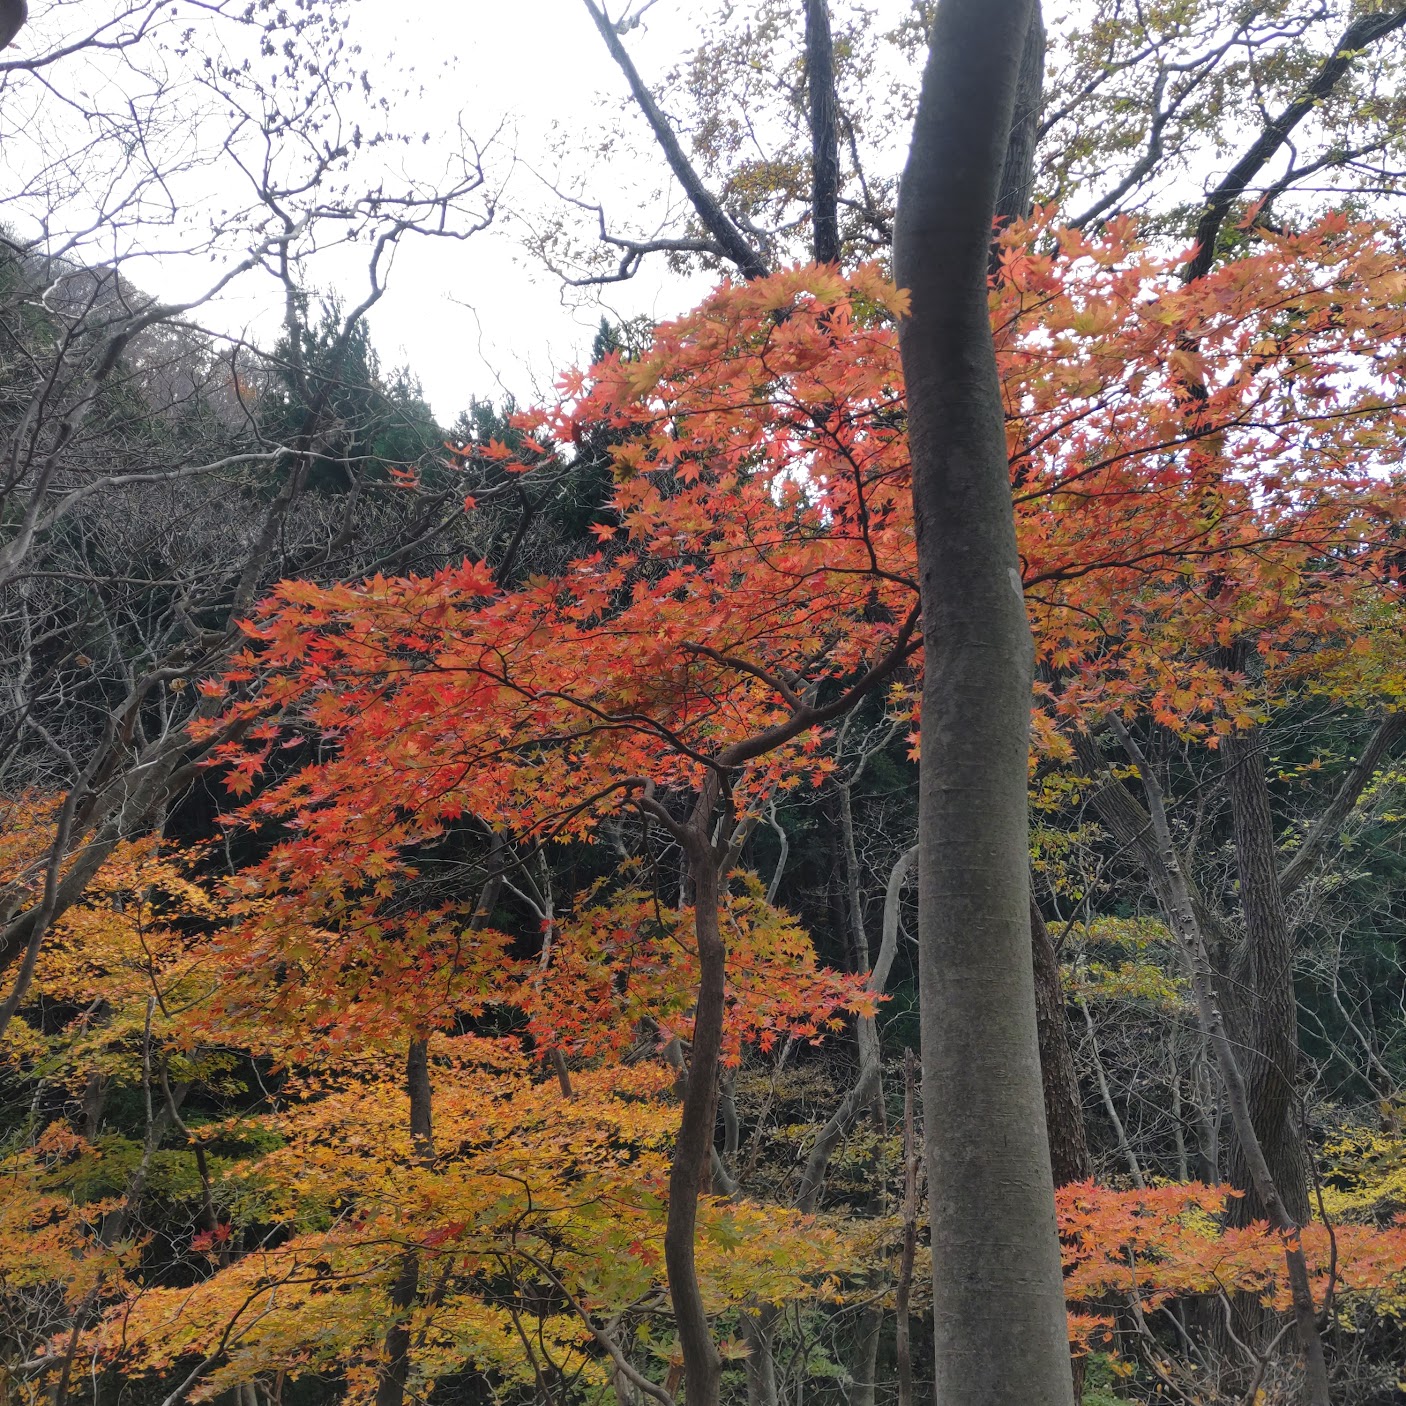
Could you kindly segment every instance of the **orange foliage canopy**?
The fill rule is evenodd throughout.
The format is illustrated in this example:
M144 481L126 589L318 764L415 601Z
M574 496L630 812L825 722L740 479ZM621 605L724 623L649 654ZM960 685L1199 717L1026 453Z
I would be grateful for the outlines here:
M220 688L249 733L221 752L236 792L264 783L240 816L288 827L266 861L237 882L248 919L240 954L252 972L295 961L300 993L335 1024L351 981L363 1020L396 1008L407 990L428 1024L499 989L510 966L492 935L466 936L461 914L406 908L411 853L463 825L512 837L583 836L641 794L690 795L710 768L723 773L734 815L829 768L808 711L864 678L887 680L893 708L913 709L915 558L895 321L904 300L871 266L849 275L807 267L715 293L693 313L660 329L649 351L562 378L560 404L521 418L541 442L565 446L607 426L617 486L595 550L555 577L503 592L480 562L414 577L326 588L285 581L246 626L252 643ZM991 304L1005 389L1024 581L1040 654L1041 745L1057 748L1057 726L1118 707L1207 738L1254 720L1256 700L1216 647L1252 636L1276 687L1302 651L1334 652L1351 687L1354 633L1393 641L1389 615L1399 604L1400 471L1390 452L1406 429L1406 281L1389 231L1332 218L1297 236L1263 235L1257 251L1187 286L1122 223L1096 239L1039 223L1008 234ZM268 772L274 747L298 749L298 735L317 740L317 760ZM1375 659L1373 687L1399 688L1401 667Z
M531 1015L544 1039L573 1028L595 1067L576 1070L568 1100L513 1037L434 1036L434 1159L421 1160L409 1132L400 1057L342 1043L332 1056L285 1069L270 1109L184 1124L168 1165L208 1149L211 1183L203 1194L220 1218L179 1246L190 1282L163 1284L142 1271L148 1235L138 1220L121 1243L106 1245L102 1226L129 1198L99 1186L115 1147L90 1144L57 1120L31 1146L13 1145L0 1164L0 1273L9 1306L63 1304L82 1322L81 1348L129 1378L166 1376L176 1362L209 1359L197 1400L265 1373L339 1373L350 1388L371 1390L395 1308L392 1295L402 1256L413 1248L435 1290L415 1307L416 1371L426 1384L471 1364L505 1382L531 1384L531 1363L510 1330L526 1292L563 1285L580 1311L550 1296L538 1332L555 1358L606 1390L610 1376L582 1312L597 1323L661 1295L664 1191L678 1099L669 1069L610 1057L640 1017L686 1033L691 969L666 949L689 926L682 914L629 891L605 905L585 904L555 932L554 963ZM36 980L43 997L76 1014L48 1037L17 1022L10 1055L77 1090L95 1066L117 1085L148 1087L154 1068L213 1088L227 1079L227 1063L180 1049L194 1022L253 1055L286 1059L288 1038L254 1022L221 1025L203 1004L229 970L210 955L221 943L222 912L187 876L181 856L146 843L118 851L83 908L72 910ZM1109 1323L1098 1309L1111 1296L1149 1312L1177 1297L1244 1290L1284 1306L1282 1247L1263 1225L1224 1230L1225 1190L1190 1184L1123 1192L1081 1183L1058 1193L1072 1342L1085 1349L1103 1345ZM700 1275L712 1313L757 1300L835 1305L884 1252L857 1224L716 1196L700 1207ZM733 1039L763 1042L801 1017L769 983L778 969L824 983L795 921L766 907L750 882L728 900L739 940ZM1336 1225L1335 1303L1341 1315L1406 1313L1406 1223ZM3 877L43 835L43 805L31 800L10 811ZM1323 1303L1332 1251L1326 1231L1312 1226L1303 1234ZM65 1328L37 1353L60 1359L71 1345ZM1365 1167L1381 1150L1372 1139L1353 1156Z
M1080 1309L1111 1297L1132 1302L1149 1312L1178 1297L1249 1292L1285 1313L1291 1307L1282 1244L1263 1221L1241 1228L1224 1228L1227 1190L1196 1183L1175 1183L1134 1191L1119 1191L1079 1182L1057 1190L1058 1220L1064 1251L1066 1296L1071 1306L1071 1339L1086 1346L1097 1341L1108 1320ZM1366 1307L1388 1316L1399 1316L1406 1307L1406 1217L1399 1216L1388 1226L1340 1223L1331 1234L1317 1222L1302 1231L1317 1303L1336 1302L1343 1311Z
M145 992L187 981L188 942L114 925L97 957L124 967L121 1056L130 1064L135 1020L167 1064L204 1039L324 1069L273 1120L281 1145L229 1176L229 1201L288 1235L187 1288L130 1290L121 1254L94 1255L64 1286L72 1299L101 1283L118 1298L92 1338L138 1373L216 1347L225 1354L212 1390L264 1369L316 1371L326 1352L366 1373L380 1354L398 1256L413 1249L447 1286L420 1307L426 1374L475 1352L510 1373L504 1315L483 1284L579 1237L581 1263L552 1262L589 1312L603 1315L657 1288L659 1200L674 1093L658 1070L607 1065L578 1075L580 1103L565 1111L509 1042L435 1036L437 1165L417 1164L407 1143L400 1070L374 1048L507 1003L524 1012L539 1043L593 1058L615 1054L643 1026L687 1036L696 974L685 909L661 909L636 874L550 920L535 961L428 880L436 848L469 840L483 848L585 837L644 794L674 805L715 772L733 820L828 772L818 710L862 681L889 689L893 712L914 710L916 579L902 387L894 326L904 300L877 272L802 268L715 293L695 312L661 328L648 352L563 378L559 405L523 417L548 459L608 427L616 488L593 550L557 577L502 591L484 564L329 588L285 581L247 624L250 646L227 678L207 684L246 730L221 752L245 822L270 830L268 857L232 880L194 969L210 993L171 1027L154 1017ZM991 303L1005 388L1023 573L1041 664L1040 744L1057 748L1059 727L1111 708L1146 711L1184 734L1213 738L1253 716L1255 696L1219 662L1218 647L1252 636L1274 686L1291 682L1301 653L1333 660L1339 687L1406 695L1391 619L1399 604L1400 471L1393 457L1406 427L1406 281L1389 231L1334 219L1295 236L1263 235L1257 251L1187 286L1123 224L1094 239L1040 223L1009 233ZM1123 1194L1076 1186L1060 1203L1073 1303L1136 1289L1145 1301L1222 1287L1279 1294L1280 1245L1256 1231L1219 1231L1220 1193L1190 1186ZM858 980L819 970L804 933L741 876L723 898L730 985L728 1049L814 1034L865 1000ZM705 1288L716 1305L799 1292L844 1247L816 1223L715 1200L705 1207ZM38 1285L44 1270L17 1245L56 1259L92 1237L53 1175L85 1149L50 1139L12 1161L24 1199L0 1233ZM1406 1231L1341 1228L1341 1293L1398 1293ZM41 979L78 1001L94 958L59 941ZM565 1357L599 1365L585 1324L564 1311L549 1329ZM764 1231L782 1259L733 1257L735 1238Z

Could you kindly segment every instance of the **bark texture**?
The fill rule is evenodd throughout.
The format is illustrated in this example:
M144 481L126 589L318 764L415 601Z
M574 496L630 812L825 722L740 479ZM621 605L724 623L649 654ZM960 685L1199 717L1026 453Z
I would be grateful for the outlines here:
M389 1298L398 1316L386 1333L384 1344L386 1364L380 1371L375 1397L375 1406L402 1406L410 1368L411 1342L410 1329L405 1317L416 1301L419 1285L419 1255L412 1251L408 1251L400 1256L396 1278L392 1283Z
M1002 170L995 215L1001 225L1027 217L1033 208L1034 160L1041 119L1046 38L1041 9L1036 5L1026 35L1019 71L1009 139Z
M416 1159L422 1163L429 1163L434 1157L432 1123L432 1092L428 1056L428 1041L416 1038L409 1043L406 1069L407 1091L409 1107L409 1127Z
M1290 1215L1300 1225L1310 1220L1308 1155L1299 1122L1294 1083L1298 1058L1297 1015L1292 978L1292 935L1284 905L1338 840L1344 823L1372 777L1406 730L1406 718L1393 714L1380 723L1292 860L1281 870L1277 868L1278 850L1268 799L1263 739L1255 732L1231 735L1222 744L1226 783L1231 803L1244 932L1242 937L1203 897L1183 864L1174 884L1152 817L1127 787L1106 780L1089 795L1094 809L1121 847L1139 856L1163 915L1170 921L1180 890L1190 906L1212 969L1219 1004L1244 1067L1249 1118L1269 1170ZM1255 1185L1243 1145L1237 1136L1229 1151L1230 1181L1246 1194L1231 1212L1237 1221L1269 1218L1269 1211ZM1086 734L1073 737L1076 754L1089 776L1099 776L1105 767L1096 745ZM1218 1161L1214 1138L1203 1138L1204 1176L1214 1180Z
M749 1350L744 1363L747 1387L748 1406L778 1406L779 1398L771 1329L780 1314L775 1306L765 1305L750 1313L744 1312L739 1315L739 1327L740 1333Z
M920 981L923 1091L934 1270L935 1386L941 1406L1068 1406L1073 1396L1038 1048L1029 909L1027 779L1033 655L1016 550L1002 404L987 309L987 251L1032 6L1029 0L940 0L894 229L895 274L912 301L899 333L908 397L925 652L920 801Z
M1325 1356L1301 1236L1301 1224L1292 1215L1273 1176L1251 1119L1249 1090L1236 1044L1229 1030L1190 885L1172 836L1159 783L1144 754L1115 715L1108 724L1137 768L1147 800L1147 817L1153 840L1159 850L1166 891L1165 918L1183 954L1200 1025L1216 1057L1225 1090L1228 1109L1250 1179L1283 1248L1295 1322L1304 1367L1303 1398L1308 1406L1330 1406Z
M383 1347L385 1362L379 1371L374 1406L402 1406L410 1373L412 1344L408 1316L418 1297L420 1281L420 1255L414 1248L406 1248L399 1257L396 1276L391 1286L389 1297L397 1315L386 1332ZM427 1040L420 1038L409 1041L406 1064L406 1089L408 1101L408 1122L414 1159L422 1166L430 1164L434 1156L432 1125L432 1093Z
M1266 780L1266 757L1262 732L1257 728L1225 736L1220 749L1230 802L1244 931L1241 979L1226 988L1236 993L1230 1012L1232 1030L1241 1046L1250 1117L1269 1169L1290 1216L1301 1226L1310 1220L1308 1157L1295 1087L1299 1062L1298 1015L1293 979L1293 950L1277 869L1277 848ZM1242 1147L1236 1142L1230 1157L1231 1182L1246 1195L1232 1203L1231 1218L1240 1225L1269 1216L1255 1185Z
M920 1168L914 1112L914 1089L918 1064L911 1049L904 1049L904 1101L903 1146L904 1188L902 1206L903 1238L895 1300L896 1324L896 1353L898 1376L898 1406L914 1406L913 1380L909 1312L912 1278L917 1246L917 1222Z
M1046 924L1031 890L1031 941L1036 997L1038 1045L1053 1178L1056 1187L1093 1178L1093 1165L1086 1134L1082 1097L1075 1068L1057 953ZM1070 1358L1075 1402L1082 1401L1088 1358L1081 1353Z
M812 141L812 250L816 263L839 263L841 255L838 216L839 175L838 124L834 69L834 50L827 0L805 0L805 21L808 115Z
M0 0L0 49L7 47L26 22L28 13L26 0Z
M706 823L712 804L700 804L698 812L704 819L688 829L688 850L694 887L695 929L700 968L691 1062L669 1181L669 1205L664 1247L669 1286L684 1368L687 1398L691 1406L714 1406L719 1397L722 1363L711 1332L695 1268L695 1236L699 1196L710 1189L717 1079L724 1013L726 953L717 915L722 892L719 865L708 838Z
M1082 1101L1072 1055L1056 951L1040 909L1031 898L1030 919L1040 1063L1053 1178L1056 1186L1089 1179L1093 1172L1084 1123Z

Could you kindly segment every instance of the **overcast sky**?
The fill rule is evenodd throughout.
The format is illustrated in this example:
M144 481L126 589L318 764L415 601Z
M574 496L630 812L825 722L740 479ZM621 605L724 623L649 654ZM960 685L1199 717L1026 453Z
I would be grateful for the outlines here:
M371 189L385 160L433 181L459 148L459 130L483 147L488 187L502 194L491 228L463 242L408 237L397 252L386 296L371 314L372 335L384 366L409 365L441 419L452 418L474 396L531 398L548 390L557 372L585 358L603 313L617 320L641 314L665 318L696 302L707 281L679 279L655 260L635 279L590 296L570 292L525 249L521 214L563 208L542 181L555 175L550 139L557 124L587 142L616 120L627 90L580 0L349 0L350 39L359 44L377 93L392 97L391 128L429 135L426 145L359 150L356 189ZM250 186L223 152L234 115L224 97L206 87L200 65L210 46L200 3L163 10L158 46L138 45L135 70L121 50L71 43L113 19L114 0L30 0L30 20L5 60L60 52L70 56L0 87L0 221L58 251L92 265L123 259L124 272L143 292L181 302L199 296L219 274L220 260L192 253L224 206L249 202ZM275 279L257 274L243 277L195 316L210 329L270 345L279 334L280 290ZM694 38L689 0L656 0L627 41L647 79L658 77ZM125 177L121 130L130 101L144 116L143 149L155 151L164 177L136 205L113 196ZM625 222L633 177L657 181L664 168L641 123L646 160L600 162L595 194ZM302 276L352 306L365 294L365 245L317 258ZM141 215L141 226L124 229L94 215L99 205ZM225 24L224 37L252 55L251 31ZM194 55L181 55L181 33L194 24ZM169 196L179 214L163 222L161 207ZM91 118L101 108L114 115L106 127ZM150 107L153 90L168 94L163 106ZM271 61L254 59L256 72L271 73ZM318 227L333 234L345 227L326 220ZM87 230L76 246L66 236Z
M520 216L563 208L542 180L555 177L553 130L564 129L584 151L619 119L627 88L579 0L348 0L353 32L380 93L397 96L390 120L399 131L429 134L424 146L360 151L359 191L376 184L375 164L390 154L425 171L458 151L460 128L484 147L489 186L502 192L496 223L464 243L407 238L398 254L386 297L371 313L372 336L386 366L408 365L441 419L450 419L474 396L530 398L549 392L555 373L584 359L603 312L618 321L641 313L658 320L696 303L707 280L676 278L657 257L632 280L587 296L570 291L524 247ZM65 221L92 234L71 256L95 264L122 256L104 224L86 219L85 202L98 201L113 166L121 166L129 68L111 51L86 51L0 93L0 219L33 236ZM203 234L197 207L221 207L241 177L221 153L228 133L227 92L202 88L200 37L181 80L194 93L192 113L164 110L151 128L169 144L161 159L205 145L216 156L168 185L189 227L171 234L157 222L129 234L128 245L145 251L162 238L189 251ZM697 0L634 0L648 12L626 41L647 82L655 82L697 38ZM616 226L631 225L640 185L658 182L665 166L637 112L629 110L641 155L634 162L617 151L588 170L592 196L603 203ZM269 345L278 335L279 286L272 278L250 276L199 315L208 327ZM114 0L30 0L31 21L5 58L65 49L65 40L112 19ZM161 297L187 299L207 288L218 271L204 255L141 259L123 267L140 289ZM356 304L365 291L364 245L320 259L302 275L317 289ZM92 136L89 90L115 111L120 140L95 150L85 171L50 184L50 162L62 167ZM185 24L211 23L203 0L160 5L167 42L177 47ZM911 0L847 0L871 13L875 33L888 33L911 8ZM1206 172L1173 166L1158 181L1159 199L1195 194ZM872 170L893 174L902 160L900 123L893 123L890 151L869 157ZM1080 0L1064 0L1054 13L1065 26L1078 27ZM225 24L247 48L250 31ZM871 102L892 102L880 81ZM610 13L619 15L626 0L610 0ZM346 229L325 219L320 229ZM580 176L580 157L567 170Z
M618 320L644 313L655 320L678 314L696 302L712 280L671 275L662 257L649 258L634 279L587 294L568 289L524 249L514 210L559 208L540 178L553 174L548 149L557 123L587 140L614 120L628 89L580 0L466 0L356 0L359 37L369 49L376 38L395 55L395 72L413 71L430 95L414 123L449 132L460 110L469 133L481 141L498 131L488 165L500 173L516 153L498 224L464 244L420 240L407 247L396 265L390 293L371 315L375 342L387 361L403 361L415 371L438 415L450 418L469 398L509 391L523 401L548 388L557 371L585 359L603 312ZM696 38L697 5L687 0L653 0L625 42L647 82L657 79ZM665 165L641 119L630 109L649 170L635 171L617 155L602 170L594 192L612 214L626 217L630 179L657 180ZM878 26L894 25L911 7L910 0L873 0L867 7ZM623 14L626 0L606 0L608 14Z
M460 104L469 133L482 141L498 130L488 166L500 174L516 152L499 226L464 243L416 240L400 254L387 298L372 314L375 342L388 360L405 360L419 376L438 415L449 417L473 395L496 394L498 380L521 399L550 382L554 372L586 356L603 308L564 292L559 282L521 248L522 231L506 211L547 201L548 194L532 168L541 168L553 122L584 130L602 121L601 102L623 95L624 86L580 0L519 0L506 5L489 1L405 0L374 6L359 0L363 38L381 33L403 67L413 66L432 92L423 120L449 132ZM647 313L660 318L681 311L699 291L670 276L660 260L647 267L633 282L602 291L607 308L617 318ZM687 42L687 3L662 0L650 11L647 30L629 38L643 66ZM451 70L442 68L444 54L455 56Z
M657 320L685 310L708 285L704 279L683 280L668 271L662 259L649 260L636 278L589 295L568 289L523 248L523 230L512 212L551 207L554 199L540 178L553 174L548 149L555 123L587 136L604 129L627 90L580 0L517 0L510 5L484 0L397 0L394 4L357 0L357 35L369 51L378 43L394 55L390 82L413 72L428 94L410 122L448 139L461 112L465 128L477 141L490 141L486 167L508 182L495 227L463 243L420 239L407 243L398 256L388 294L371 315L374 341L386 362L409 364L438 415L449 419L474 395L496 397L506 391L525 401L548 388L556 372L585 358L603 312L617 320L645 313ZM658 74L693 38L688 0L656 0L643 25L627 37L632 54L648 79ZM632 171L618 160L602 173L602 199L628 186ZM662 169L662 160L646 145L651 172Z

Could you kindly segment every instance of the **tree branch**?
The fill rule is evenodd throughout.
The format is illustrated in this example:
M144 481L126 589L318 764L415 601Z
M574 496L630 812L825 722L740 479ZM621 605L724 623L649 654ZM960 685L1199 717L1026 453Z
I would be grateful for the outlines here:
M1301 846L1279 875L1280 896L1286 900L1301 886L1323 853L1338 835L1343 824L1380 766L1382 760L1399 738L1406 734L1406 713L1394 712L1382 719L1354 765L1344 778L1328 806L1311 827Z
M1350 69L1353 56L1406 24L1406 7L1391 11L1362 15L1345 30L1330 55L1301 96L1270 121L1254 143L1208 197L1196 231L1197 250L1182 276L1187 283L1204 276L1214 263L1218 236L1233 203L1244 193L1253 179L1283 146L1293 129L1333 90Z
M649 125L670 167L683 189L704 227L715 240L723 253L749 280L765 277L771 272L769 266L707 189L685 153L672 127L641 78L611 21L593 0L583 0L612 57L624 75L639 108Z

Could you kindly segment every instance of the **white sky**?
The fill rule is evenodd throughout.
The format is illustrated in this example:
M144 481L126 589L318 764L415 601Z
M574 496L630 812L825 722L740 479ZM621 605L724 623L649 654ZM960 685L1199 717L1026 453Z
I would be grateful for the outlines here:
M590 196L603 204L614 228L639 230L630 192L661 184L666 166L581 0L348 0L352 31L381 92L413 94L397 102L390 121L401 131L428 132L430 142L390 156L424 171L458 150L460 128L486 148L485 169L501 196L496 224L465 242L407 236L398 251L386 294L370 315L371 336L386 368L408 365L441 421L446 423L474 397L513 395L523 404L548 395L556 373L585 360L603 313L616 322L641 314L660 321L695 304L711 280L672 275L662 257L649 258L634 279L588 292L568 289L526 249L516 214L563 209L541 177L553 178L553 129L564 128L583 149L606 134L626 106L641 155L633 162L617 150L587 173ZM0 219L33 226L34 210L15 200L37 166L83 146L86 120L66 102L86 90L123 112L130 87L141 87L117 58L98 53L46 69L46 84L0 90ZM698 0L632 0L645 19L626 36L627 46L650 86L697 40ZM244 279L197 315L204 326L270 346L279 335L280 289L273 279L260 275ZM214 99L190 76L195 60L183 60L190 110L163 111L157 128L168 139L165 155L214 152L229 129L222 98ZM5 59L53 48L111 17L115 0L30 0L31 21ZM189 299L208 287L218 266L199 256L132 259L124 271L143 291L166 299ZM175 238L198 238L206 213L248 197L232 191L242 180L226 159L217 180L203 170L167 181L190 227ZM340 294L345 307L359 302L365 289L364 245L319 255L303 276L306 287ZM106 181L114 157L109 146L59 205L59 220L83 226L85 200ZM877 34L890 31L911 11L911 0L870 0L863 5ZM203 18L198 0L169 6L168 38ZM894 175L903 151L869 155L876 176ZM113 257L97 239L76 255L94 263ZM386 151L360 153L362 183ZM133 234L127 242L147 251L160 229ZM877 72L874 103L893 101ZM620 16L627 0L606 0L609 14ZM572 215L584 231L592 216L579 210ZM238 31L234 42L248 46L249 31Z
M548 386L556 371L586 357L603 310L618 319L644 313L657 319L678 313L695 300L703 285L685 286L655 258L629 283L604 288L597 303L563 290L558 280L524 251L510 215L466 243L418 239L405 248L394 270L390 291L371 316L375 344L388 362L404 361L415 371L438 415L449 418L474 394L496 396L503 387L525 400ZM625 94L626 88L580 0L467 0L397 0L394 23L368 13L372 0L358 0L367 35L383 29L401 61L428 76L446 50L458 55L454 73L427 106L426 122L451 127L455 106L462 103L468 132L482 138L503 126L491 163L501 170L514 150L519 154L502 206L546 203L551 197L528 165L539 166L554 121L586 131L602 118L602 104ZM666 62L671 48L687 43L687 3L663 0L650 11L646 29L629 35L630 49L649 76L651 58Z
M430 144L391 157L423 172L458 147L458 126L482 145L491 185L502 189L499 220L466 242L407 237L398 251L384 298L371 313L372 338L385 366L409 365L441 420L450 420L474 395L496 399L507 392L526 402L549 390L555 373L584 359L603 313L617 320L643 313L657 319L680 312L698 298L707 281L678 279L655 259L634 280L591 294L564 291L559 280L525 251L513 211L551 208L556 201L533 169L550 175L549 138L557 122L587 140L613 119L627 90L580 0L463 0L350 0L352 31L382 93L412 92L391 113L393 127L430 134ZM80 113L88 100L120 109L140 82L111 54L86 53L0 90L0 219L33 236L46 200L29 197L36 169L83 148L92 129ZM272 278L248 275L198 315L203 325L268 344L278 335L279 288ZM30 0L31 19L4 60L50 51L112 18L114 0ZM689 0L657 0L627 41L647 80L659 74L692 38ZM209 286L217 270L206 257L172 256L128 260L123 269L143 291L168 299L187 299ZM191 228L173 236L155 227L127 240L145 251L155 239L190 240L209 209L224 204L240 177L226 164L219 182L197 173L168 182ZM168 154L213 150L228 129L222 110L208 123L195 116L210 97L196 88L184 107L162 114ZM340 291L347 306L359 301L365 289L363 248L320 255L308 275L319 292ZM110 144L62 199L47 199L56 229L85 226L88 203L116 161ZM625 218L623 187L636 175L657 180L664 163L645 145L650 165L633 170L619 161L601 164L597 196ZM90 239L75 255L91 263L112 259L111 240ZM196 14L172 5L168 40ZM362 183L372 161L362 152Z

